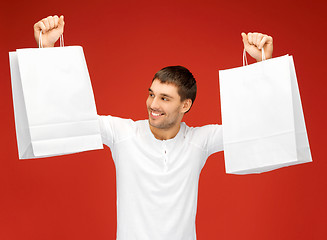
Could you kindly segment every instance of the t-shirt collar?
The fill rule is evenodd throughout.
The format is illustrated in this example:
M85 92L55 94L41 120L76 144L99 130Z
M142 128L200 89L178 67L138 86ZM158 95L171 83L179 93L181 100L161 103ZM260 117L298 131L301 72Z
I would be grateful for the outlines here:
M164 140L160 140L156 138L155 137L152 132L150 128L150 125L148 119L146 122L148 133L154 141L161 142L172 143L181 138L181 137L184 133L185 123L183 122L181 122L179 131L178 132L176 136L170 139Z

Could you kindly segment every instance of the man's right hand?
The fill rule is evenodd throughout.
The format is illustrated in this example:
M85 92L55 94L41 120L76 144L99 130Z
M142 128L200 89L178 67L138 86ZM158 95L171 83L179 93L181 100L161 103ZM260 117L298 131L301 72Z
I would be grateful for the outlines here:
M54 47L55 42L58 40L63 33L64 29L64 18L63 14L59 19L59 17L55 15L56 16L50 16L41 20L38 22L34 24L34 36L37 43L38 45L39 43L40 32L42 29L42 43L43 47Z

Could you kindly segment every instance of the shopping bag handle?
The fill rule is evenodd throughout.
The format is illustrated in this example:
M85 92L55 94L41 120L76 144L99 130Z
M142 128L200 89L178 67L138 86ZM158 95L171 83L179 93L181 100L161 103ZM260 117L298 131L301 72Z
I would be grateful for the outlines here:
M39 42L39 48L43 48L42 39L42 30L40 31ZM63 33L60 37L60 47L64 47L64 42Z
M244 47L243 54L243 66L244 66L248 65L247 57L246 56L246 51ZM266 60L264 50L264 48L262 48L262 61Z

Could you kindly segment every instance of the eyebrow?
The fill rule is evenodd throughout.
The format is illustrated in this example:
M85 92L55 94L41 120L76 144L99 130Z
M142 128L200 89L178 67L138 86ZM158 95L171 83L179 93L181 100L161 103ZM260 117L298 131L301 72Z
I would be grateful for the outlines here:
M172 98L173 98L173 97L167 94L163 93L160 94L160 95L165 97ZM152 89L150 88L149 87L149 92L152 92L153 93Z

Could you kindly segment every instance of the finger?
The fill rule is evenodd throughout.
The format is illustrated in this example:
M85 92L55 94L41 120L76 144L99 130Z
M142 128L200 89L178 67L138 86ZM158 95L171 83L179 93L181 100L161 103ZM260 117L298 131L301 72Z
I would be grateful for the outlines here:
M57 15L56 14L53 18L54 22L54 28L57 28L58 26L59 19Z
M47 19L49 23L50 30L53 29L55 24L54 25L54 20L52 16L48 16L50 17L47 17Z
M252 33L248 33L248 41L250 45L253 44L253 34Z
M46 31L46 27L42 21L37 22L34 26L34 29L38 32L40 32L42 29L42 32L45 32Z
M245 49L249 44L248 40L248 36L243 32L241 34L244 46Z
M257 36L256 40L255 45L258 47L261 41L264 36L262 33L258 33Z
M269 44L272 44L273 42L273 38L270 36L266 35L267 37L267 42L265 43Z
M258 33L256 32L255 31L252 35L252 44L255 45L256 45Z
M50 25L48 19L46 18L41 20L45 27L45 31L43 31L44 33L48 31L50 29Z
M59 27L63 27L64 25L64 17L62 14L59 19L58 26Z
M261 49L262 49L268 40L268 37L266 36L264 36L261 40L259 44L258 43L258 48Z

